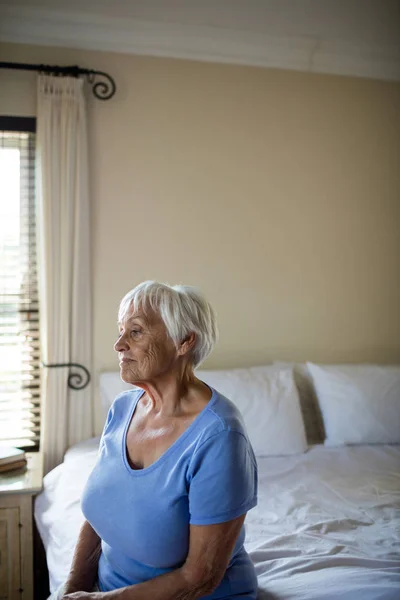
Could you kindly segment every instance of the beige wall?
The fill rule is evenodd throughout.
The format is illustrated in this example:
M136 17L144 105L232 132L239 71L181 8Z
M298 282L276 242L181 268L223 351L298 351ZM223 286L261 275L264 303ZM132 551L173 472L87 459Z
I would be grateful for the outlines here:
M199 285L218 310L222 340L207 364L208 368L258 364L277 359L347 362L400 362L400 84L284 71L51 48L5 45L0 46L2 60L78 64L111 72L119 86L116 97L108 103L89 99L94 265L94 335L95 373L117 367L112 347L116 332L116 310L122 294L139 282L148 278ZM0 114L35 114L34 76L28 73L0 72ZM102 418L96 407L96 429L101 428Z

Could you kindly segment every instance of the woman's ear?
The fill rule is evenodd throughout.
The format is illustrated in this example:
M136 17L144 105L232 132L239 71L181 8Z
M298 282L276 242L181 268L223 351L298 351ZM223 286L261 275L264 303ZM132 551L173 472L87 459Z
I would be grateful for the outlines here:
M185 339L180 342L178 349L178 355L184 355L191 351L193 348L196 342L196 335L193 331L187 335Z

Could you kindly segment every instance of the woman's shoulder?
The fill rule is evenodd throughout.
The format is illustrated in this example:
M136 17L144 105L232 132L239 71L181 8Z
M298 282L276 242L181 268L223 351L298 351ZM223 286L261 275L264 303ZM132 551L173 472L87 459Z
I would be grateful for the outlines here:
M109 410L109 416L115 418L124 414L131 409L133 403L136 403L140 396L143 392L143 390L139 388L134 388L122 392L116 396Z
M241 470L252 473L257 470L256 460L254 454L241 413L235 404L229 399L213 388L213 396L205 412L204 420L199 420L195 443L190 461L188 475L190 481L200 469L207 469L211 472L230 469L237 473Z
M215 432L230 431L240 433L247 438L247 434L243 418L237 406L229 399L215 389L212 388L213 395L208 408L208 423L210 427Z

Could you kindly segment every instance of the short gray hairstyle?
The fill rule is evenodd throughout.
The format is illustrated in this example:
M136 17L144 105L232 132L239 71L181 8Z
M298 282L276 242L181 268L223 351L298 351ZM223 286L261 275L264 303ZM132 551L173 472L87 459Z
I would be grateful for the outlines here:
M197 368L207 357L211 352L218 339L218 330L216 316L214 311L210 304L197 288L186 285L178 285L172 286L154 281L145 281L127 293L122 300L119 307L118 320L122 321L133 303L135 310L141 309L145 312L149 307L155 312L159 313L170 337L176 345L182 341L193 331L196 335L196 342L192 352L193 367Z

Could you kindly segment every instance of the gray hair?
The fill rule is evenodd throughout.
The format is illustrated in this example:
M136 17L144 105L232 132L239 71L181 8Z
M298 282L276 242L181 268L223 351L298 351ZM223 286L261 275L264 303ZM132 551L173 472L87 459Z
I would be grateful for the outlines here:
M119 307L118 320L122 321L133 303L135 310L141 309L145 311L149 307L155 312L159 313L173 342L177 345L187 337L192 332L196 334L196 341L192 353L193 368L197 368L207 357L211 353L218 338L218 330L215 312L203 295L195 287L184 285L178 285L172 286L154 281L145 281L127 293L122 300Z

